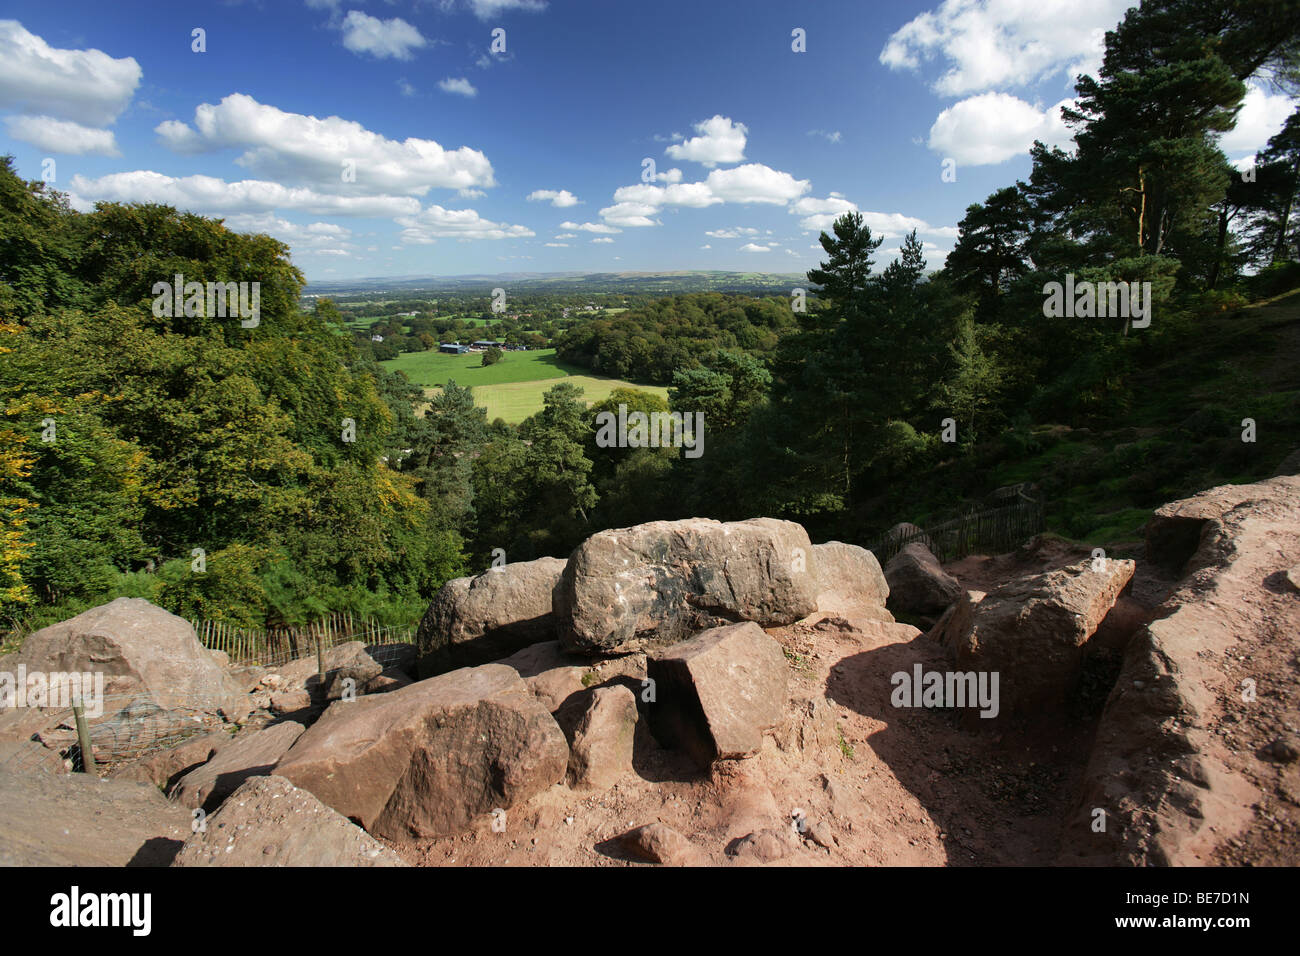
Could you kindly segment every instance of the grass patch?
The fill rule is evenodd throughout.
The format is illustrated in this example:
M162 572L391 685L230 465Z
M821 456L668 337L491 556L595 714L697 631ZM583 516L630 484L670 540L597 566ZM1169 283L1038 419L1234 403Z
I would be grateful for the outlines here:
M554 348L523 352L507 352L501 361L492 366L482 367L482 353L455 355L432 351L406 353L380 364L389 369L404 372L413 384L426 388L444 385L451 379L461 386L474 386L526 382L585 375L586 369L557 360Z
M855 757L855 751L853 747L844 736L843 732L839 731L839 748L843 756L851 760Z

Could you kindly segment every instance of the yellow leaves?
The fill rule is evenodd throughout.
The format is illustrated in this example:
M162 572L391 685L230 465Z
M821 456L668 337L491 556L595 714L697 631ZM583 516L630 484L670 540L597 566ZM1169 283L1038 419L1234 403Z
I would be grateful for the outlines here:
M25 329L21 326L0 319L0 335L12 335L17 336L25 333ZM0 354L12 353L14 349L0 343Z
M35 546L26 536L28 522L23 513L34 508L35 504L22 498L1 497L0 502L0 605L11 603L26 603L30 598L30 590L23 580L21 570L22 563L28 552Z

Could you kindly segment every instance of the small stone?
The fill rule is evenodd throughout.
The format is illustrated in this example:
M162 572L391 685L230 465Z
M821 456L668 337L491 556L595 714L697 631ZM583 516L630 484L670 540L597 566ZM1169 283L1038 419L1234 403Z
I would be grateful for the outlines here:
M1293 763L1300 757L1300 749L1295 740L1282 736L1280 736L1273 740L1267 749L1268 754L1275 760L1282 763Z
M672 866L688 865L699 861L699 854L690 842L678 832L661 823L654 823L631 830L620 837L620 844L633 855L651 862Z
M754 860L760 862L769 862L782 858L788 854L789 846L783 834L771 829L764 829L747 835L739 840L727 850L728 854L738 858Z
M835 845L835 839L828 824L823 820L816 820L807 824L804 833L805 838L818 845L829 850Z

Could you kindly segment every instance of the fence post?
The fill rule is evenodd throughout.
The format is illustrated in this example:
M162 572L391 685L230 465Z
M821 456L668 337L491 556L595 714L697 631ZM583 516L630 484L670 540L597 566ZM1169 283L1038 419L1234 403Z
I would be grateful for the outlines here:
M85 717L83 703L79 697L72 705L73 712L82 759L82 769L84 773L97 774L97 768L91 744L89 729Z

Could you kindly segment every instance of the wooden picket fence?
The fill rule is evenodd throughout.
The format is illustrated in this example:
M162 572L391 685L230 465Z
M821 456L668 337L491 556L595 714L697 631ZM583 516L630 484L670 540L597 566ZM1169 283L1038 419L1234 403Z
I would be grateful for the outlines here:
M952 518L906 535L885 535L869 546L882 566L905 546L914 541L924 542L940 562L953 561L974 553L1004 553L1018 547L1035 534L1041 533L1045 526L1043 497L1022 486L1017 486L1005 494L994 496L992 500L1006 502L988 507L973 508Z
M191 621L201 644L210 649L225 652L232 663L276 666L297 658L308 657L339 644L359 640L367 644L415 643L416 624L388 626L363 618L356 618L349 612L337 612L319 620L303 625L284 625L261 629L240 627L219 621Z

